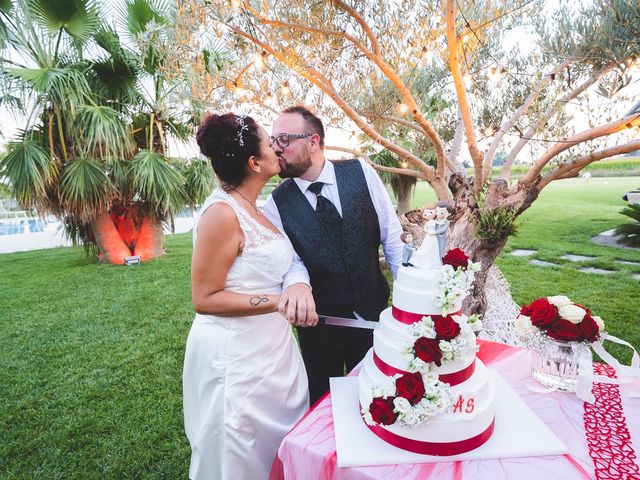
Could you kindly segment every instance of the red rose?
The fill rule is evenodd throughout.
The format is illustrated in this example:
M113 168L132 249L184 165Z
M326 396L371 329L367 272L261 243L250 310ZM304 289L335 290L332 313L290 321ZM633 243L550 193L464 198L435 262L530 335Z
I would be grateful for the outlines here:
M532 311L531 307L527 305L523 305L519 314L525 316L530 317Z
M446 254L442 259L443 265L449 265L456 269L460 267L465 268L468 266L469 257L459 248L454 248L456 249L449 250Z
M589 342L592 342L596 341L599 335L599 328L597 324L593 318L588 314L586 314L579 325L580 329L582 333L583 339Z
M425 391L422 376L419 372L414 373L408 373L404 375L396 380L396 388L398 396L402 397L408 400L411 405L417 404L422 398Z
M582 334L581 330L579 326L563 319L558 319L549 326L546 332L550 337L561 342L575 341L581 338Z
M558 311L557 307L553 305L545 298L537 299L529 305L531 323L535 326L543 330L549 329L551 325L558 317Z
M390 425L394 423L398 416L398 414L394 411L394 407L393 403L394 397L389 397L385 398L379 397L375 397L369 407L369 411L374 421L379 424L384 425Z
M437 339L432 339L424 337L419 337L414 344L415 356L427 363L434 362L437 366L441 366L442 353Z
M460 332L460 325L456 322L455 322L451 316L448 315L444 317L437 316L434 323L436 335L438 340L450 340L456 337Z

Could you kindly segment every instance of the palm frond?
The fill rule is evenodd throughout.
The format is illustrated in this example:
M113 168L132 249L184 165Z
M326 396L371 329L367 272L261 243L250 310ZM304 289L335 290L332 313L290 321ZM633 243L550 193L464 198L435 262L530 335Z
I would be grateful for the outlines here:
M13 2L10 0L0 0L0 11L4 12L5 13L9 13L11 10L13 6Z
M153 22L158 25L163 25L167 23L167 19L164 15L168 12L169 6L168 2L143 0L125 0L124 7L120 12L120 18L126 21L127 30L133 38L146 31L150 23Z
M23 82L37 93L45 94L52 103L58 105L67 105L72 111L83 103L84 98L89 95L89 86L83 73L80 69L71 67L59 68L50 67L46 68L14 68L4 69L7 75Z
M640 205L634 204L635 205L630 205L624 208L621 213L635 221L631 223L627 223L620 225L615 229L615 233L619 236L622 243L632 246L640 246Z
M29 7L33 15L38 23L47 29L53 34L57 34L61 30L63 30L72 37L78 40L86 40L90 38L98 28L100 21L96 4L94 0L28 0Z
M79 109L75 124L75 130L79 140L78 144L85 155L97 155L104 157L112 155L121 156L132 147L132 138L129 130L119 112L110 107L102 105L84 105Z
M130 162L120 157L107 157L105 160L105 164L107 172L117 192L120 199L130 199L132 195L132 188L130 174Z
M0 161L0 175L8 178L11 184L13 195L24 208L34 208L38 210L43 210L47 195L47 189L56 179L58 172L55 162L50 161L49 152L37 141L25 139L24 141L9 143L7 147L8 154Z
M107 209L114 194L114 189L103 164L86 157L79 157L68 164L63 173L60 184L60 197L64 210L82 221L87 221L94 216L96 212Z
M178 211L187 204L187 195L183 187L184 179L176 169L169 164L161 154L148 150L141 150L133 159L131 163L131 174L135 191L142 203L141 207L157 213L164 217L172 215Z
M192 159L184 168L182 173L185 179L185 189L189 204L193 208L202 203L212 190L215 184L215 179L212 168L208 162L197 159Z

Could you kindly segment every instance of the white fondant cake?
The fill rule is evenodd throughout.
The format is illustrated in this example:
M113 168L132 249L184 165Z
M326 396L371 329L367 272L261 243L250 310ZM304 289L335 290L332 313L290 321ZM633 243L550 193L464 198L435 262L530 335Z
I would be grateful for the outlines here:
M448 305L449 316L442 316L442 284L451 271L443 272L447 268L425 269L404 265L399 270L393 289L393 307L382 312L379 325L374 332L374 345L365 358L363 367L359 375L359 396L364 420L372 431L384 440L406 450L432 455L455 455L478 447L492 435L494 416L494 388L485 366L476 356L476 339L467 317L459 312L463 295ZM438 351L433 361L417 351L422 340ZM424 393L410 395L416 378L423 379ZM408 383L398 384L410 376Z

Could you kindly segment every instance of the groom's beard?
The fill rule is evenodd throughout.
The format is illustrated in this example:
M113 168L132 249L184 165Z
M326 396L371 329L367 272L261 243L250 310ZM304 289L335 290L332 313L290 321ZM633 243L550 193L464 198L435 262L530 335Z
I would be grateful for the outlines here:
M281 171L278 175L282 178L294 178L299 177L305 173L312 165L312 160L307 150L301 157L295 159L291 162L287 161L282 155L279 159L279 162L281 167Z

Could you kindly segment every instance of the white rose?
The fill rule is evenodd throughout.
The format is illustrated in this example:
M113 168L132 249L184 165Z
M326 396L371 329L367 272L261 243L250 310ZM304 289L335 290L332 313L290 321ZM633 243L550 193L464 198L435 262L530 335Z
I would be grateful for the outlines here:
M411 406L410 402L406 399L402 397L396 397L393 401L396 410L400 413L404 413L408 412L411 408Z
M577 324L581 322L587 312L582 308L573 304L569 305L565 305L558 307L558 311L560 316L565 319L572 323Z
M531 322L530 317L522 315L519 315L516 319L515 324L515 328L518 334L522 337L527 337L537 329L533 326Z
M547 300L553 305L557 307L567 306L569 305L573 305L573 302L567 297L562 295L559 295L555 296L547 297Z
M363 412L363 418L366 424L371 426L376 425L369 411L365 411L367 412Z
M599 332L602 332L604 330L605 326L604 321L598 316L594 316L592 317L598 326L599 330Z

